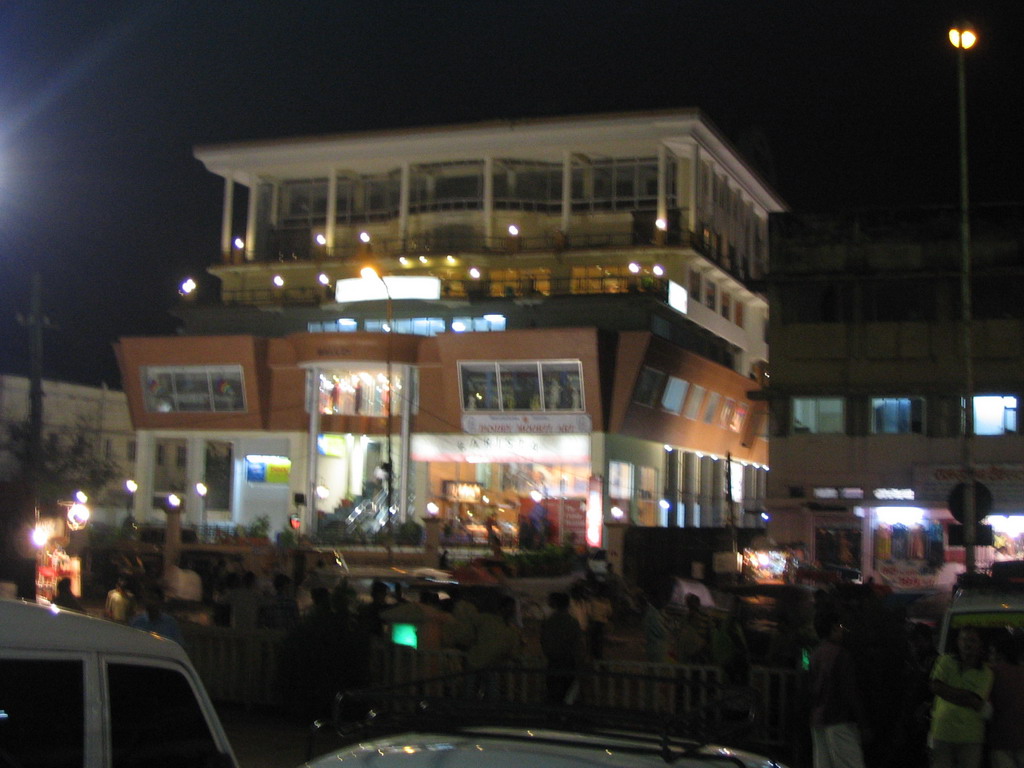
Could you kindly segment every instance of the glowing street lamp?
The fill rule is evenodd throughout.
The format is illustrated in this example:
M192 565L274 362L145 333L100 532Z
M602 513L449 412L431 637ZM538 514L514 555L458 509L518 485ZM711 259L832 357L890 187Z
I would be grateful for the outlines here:
M964 359L964 391L962 420L964 431L962 449L965 474L963 502L963 523L966 571L969 575L975 571L976 516L976 496L973 437L974 429L974 387L971 278L967 135L966 128L966 97L965 52L977 43L977 34L965 24L949 29L949 40L956 50L957 62L960 191L961 301L962 344Z
M204 482L197 482L194 487L197 494L200 498L200 525L202 529L205 529L206 523L206 509L208 488Z

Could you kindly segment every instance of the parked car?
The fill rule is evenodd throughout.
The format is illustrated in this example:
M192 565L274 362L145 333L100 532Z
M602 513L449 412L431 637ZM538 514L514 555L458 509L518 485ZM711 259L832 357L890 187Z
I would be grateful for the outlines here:
M941 653L951 652L954 648L956 630L965 626L981 627L983 636L987 637L997 632L1012 632L1018 636L1024 632L1024 584L1012 579L990 578L975 575L957 588L942 621L938 648Z
M237 768L236 758L200 679L183 648L175 642L147 632L75 612L13 600L0 601L0 766L117 766L121 768L176 768L180 766L202 766L206 768Z

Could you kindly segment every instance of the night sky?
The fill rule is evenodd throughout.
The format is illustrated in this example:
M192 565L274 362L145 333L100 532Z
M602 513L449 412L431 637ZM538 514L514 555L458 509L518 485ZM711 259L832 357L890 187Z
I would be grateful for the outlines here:
M1024 2L917 0L619 0L426 0L414 3L397 0L157 0L1 0L0 5L0 373L27 373L27 333L15 316L28 314L30 275L42 274L45 313L55 327L45 332L45 377L120 386L111 344L118 336L170 333L178 283L218 260L222 184L191 157L193 146L228 141L511 118L699 106L739 147L768 147L754 158L794 210L957 203L958 189L955 56L945 37L951 23L966 17L981 36L967 63L972 202L1024 201Z

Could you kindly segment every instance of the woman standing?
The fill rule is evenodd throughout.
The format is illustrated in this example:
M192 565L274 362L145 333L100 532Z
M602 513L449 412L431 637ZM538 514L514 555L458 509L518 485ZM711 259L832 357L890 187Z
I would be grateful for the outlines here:
M960 629L957 638L957 653L941 655L932 670L930 688L935 697L929 739L933 768L980 768L985 738L985 714L993 682L993 672L984 662L985 649L980 629L968 626Z

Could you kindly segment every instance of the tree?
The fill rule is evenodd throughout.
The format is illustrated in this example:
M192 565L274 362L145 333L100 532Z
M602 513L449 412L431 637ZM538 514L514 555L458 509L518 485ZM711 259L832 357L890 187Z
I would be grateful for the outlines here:
M62 434L55 434L42 443L42 466L38 474L37 498L42 505L69 499L75 491L80 490L98 501L107 485L119 475L119 467L115 462L103 456L97 444L96 431L85 418L79 418L73 427ZM0 446L7 451L18 461L23 476L30 471L30 444L31 424L26 420L7 424L7 437Z

